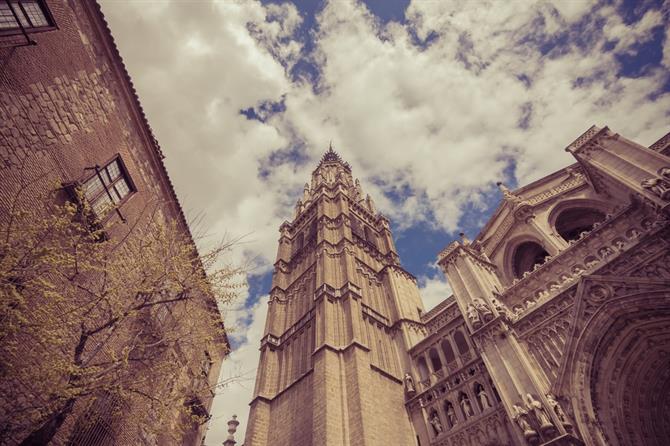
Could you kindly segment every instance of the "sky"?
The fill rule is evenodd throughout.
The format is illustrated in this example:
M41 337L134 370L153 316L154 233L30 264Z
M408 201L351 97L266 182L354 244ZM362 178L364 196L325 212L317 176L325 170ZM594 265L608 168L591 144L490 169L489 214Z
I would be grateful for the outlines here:
M417 277L427 310L449 296L450 288L435 265L437 253L462 231L473 238L501 200L496 180L516 188L572 163L564 148L593 124L609 126L613 131L648 146L670 130L670 6L660 1L431 1L427 0L159 1L103 0L101 5L150 123L166 156L166 165L187 216L197 217L212 241L225 237L243 237L231 260L251 265L247 287L224 315L234 349L225 362L221 377L242 376L215 397L206 445L219 445L226 439L226 421L235 413L241 422L236 438L242 444L257 365L280 223L291 218L296 201L330 141L351 167L382 213L390 218L403 266Z

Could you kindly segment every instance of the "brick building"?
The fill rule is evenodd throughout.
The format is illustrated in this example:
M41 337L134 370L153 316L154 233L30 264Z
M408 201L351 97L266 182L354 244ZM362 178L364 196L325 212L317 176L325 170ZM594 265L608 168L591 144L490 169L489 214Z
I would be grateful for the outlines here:
M5 219L18 189L25 189L21 199L29 203L43 199L56 185L79 184L85 191L85 197L103 225L112 227L114 223L142 224L143 213L150 207L190 237L188 226L163 163L163 155L143 112L138 98L99 6L95 2L63 0L34 1L4 0L0 4L0 215ZM55 444L110 444L115 441L126 444L155 444L160 438L141 438L131 429L134 408L124 408L124 420L93 432L70 433L76 418L73 414L55 438ZM183 366L182 380L210 389L216 381L225 346L225 339L219 339L189 356L177 355ZM204 433L204 425L196 426L183 433L181 444L200 444ZM213 393L199 392L195 406L205 415L209 409ZM19 443L26 432L4 432L1 442L9 444ZM3 400L0 415L5 420L13 418L11 401ZM121 229L112 231L110 237L116 237ZM61 199L67 191L57 190Z
M415 279L400 266L387 219L376 211L370 197L364 195L348 164L330 149L321 160L296 207L294 220L282 224L255 389L244 444L257 446L273 444L471 446L572 445L665 445L670 437L668 353L670 349L670 133L646 148L607 129L593 126L566 148L578 162L512 192L501 183L502 202L474 240L455 241L439 253L438 260L455 294L425 313Z

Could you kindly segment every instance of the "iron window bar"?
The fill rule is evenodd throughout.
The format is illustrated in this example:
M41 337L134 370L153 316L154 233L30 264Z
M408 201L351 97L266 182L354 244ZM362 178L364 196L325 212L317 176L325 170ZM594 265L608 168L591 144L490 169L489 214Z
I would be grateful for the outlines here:
M117 214L123 223L127 222L125 218L121 212L118 205L116 205L115 200L108 186L106 181L102 178L100 166L96 164L95 166L86 168L83 170L95 170L96 175L109 199L113 205L114 203L114 209ZM101 216L98 216L99 219Z
M16 45L21 46L36 45L36 42L30 38L21 20L15 10L13 4L12 0L5 0L5 1L15 20L21 32L26 39L26 43L23 45ZM20 7L23 14L23 17L27 20L31 27L35 27L34 26L29 16L26 12L20 1L14 4L16 4Z

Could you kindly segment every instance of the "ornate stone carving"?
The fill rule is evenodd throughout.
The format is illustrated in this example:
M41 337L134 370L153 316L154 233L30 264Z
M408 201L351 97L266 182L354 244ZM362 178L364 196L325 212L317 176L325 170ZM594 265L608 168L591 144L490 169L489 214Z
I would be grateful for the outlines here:
M491 403L488 395L484 388L481 385L478 393L477 396L480 402L481 406L484 410L493 407Z
M530 393L526 395L526 405L528 411L533 414L537 421L539 425L542 432L547 432L555 430L550 418L547 413L540 401L536 399Z
M404 381L405 389L406 393L411 395L416 393L416 390L413 378L412 377L409 373L406 373L404 377Z
M450 427L452 427L457 424L457 419L455 411L453 405L449 402L446 407L447 407L446 412L447 418L450 425Z
M433 410L429 421L431 425L436 436L441 434L444 430L443 426L441 422L438 414L437 411Z
M530 422L529 414L527 410L517 403L512 406L513 418L514 420L521 430L527 443L530 444L537 440L538 436L537 432L532 429Z
M572 424L569 418L565 413L554 395L549 392L546 397L550 407L552 409L563 426L569 431L572 429Z
M670 199L670 184L669 182L659 178L650 178L643 180L640 184L643 188L648 190L657 196L664 200Z
M467 417L469 417L474 416L474 412L468 396L465 394L463 392L459 398L459 403L463 412L463 414Z
M473 327L474 328L476 329L482 326L482 321L479 315L479 313L475 307L472 303L469 303L467 307L467 315Z
M481 316L484 322L488 322L494 318L494 314L489 307L482 298L474 298L473 303L475 307Z

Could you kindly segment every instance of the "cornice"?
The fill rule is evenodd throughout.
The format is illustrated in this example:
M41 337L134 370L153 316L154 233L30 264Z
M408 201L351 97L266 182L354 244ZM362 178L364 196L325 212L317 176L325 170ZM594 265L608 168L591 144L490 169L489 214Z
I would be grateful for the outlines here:
M583 150L588 147L594 142L601 136L609 132L609 128L606 126L602 128L592 125L592 126L566 147L565 150L575 155L579 153Z

